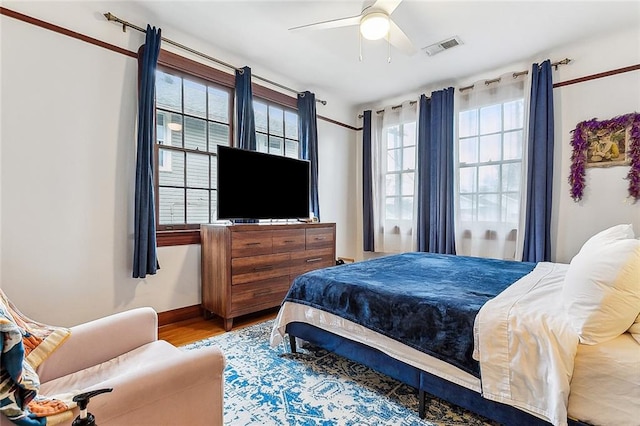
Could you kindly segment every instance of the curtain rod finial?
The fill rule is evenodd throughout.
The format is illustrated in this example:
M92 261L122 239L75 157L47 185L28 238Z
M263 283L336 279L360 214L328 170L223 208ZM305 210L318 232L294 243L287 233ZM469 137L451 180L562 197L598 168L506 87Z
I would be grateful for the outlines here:
M103 15L108 21L112 21L121 22L122 24L122 28L123 32L126 32L126 29L127 23L124 21L119 20L117 17L109 12L105 13Z
M551 64L557 72L559 65L566 65L570 63L571 61L571 59L570 58L566 58L562 60Z

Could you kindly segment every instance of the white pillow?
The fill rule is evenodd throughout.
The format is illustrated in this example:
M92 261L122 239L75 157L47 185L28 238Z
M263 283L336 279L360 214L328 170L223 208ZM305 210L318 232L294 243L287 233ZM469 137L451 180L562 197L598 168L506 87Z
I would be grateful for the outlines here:
M585 242L581 250L587 247L598 246L605 243L616 240L629 239L635 238L634 232L632 224L620 224L609 228L602 231L594 235Z
M571 325L579 335L582 344L595 344L611 340L629 329L640 312L640 240L625 238L630 228L623 229L624 224L597 234L584 244L581 250L572 260L566 273L562 296Z

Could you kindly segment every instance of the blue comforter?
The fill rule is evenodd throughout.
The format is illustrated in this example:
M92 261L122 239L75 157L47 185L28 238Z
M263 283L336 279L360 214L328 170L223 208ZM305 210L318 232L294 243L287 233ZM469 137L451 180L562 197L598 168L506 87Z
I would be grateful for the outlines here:
M361 262L313 271L297 277L284 300L311 306L345 318L451 364L479 378L479 364L472 357L474 340L473 335L474 319L483 304L535 268L535 263L519 262L460 256L423 253L404 253Z

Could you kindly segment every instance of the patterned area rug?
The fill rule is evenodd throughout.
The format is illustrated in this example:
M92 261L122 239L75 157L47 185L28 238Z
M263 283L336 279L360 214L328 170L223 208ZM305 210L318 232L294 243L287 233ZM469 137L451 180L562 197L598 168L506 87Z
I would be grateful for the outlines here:
M217 345L224 351L227 362L225 373L225 396L224 417L226 425L303 425L307 426L352 425L392 425L397 426L420 425L492 425L487 420L438 399L432 400L428 406L426 420L420 419L417 413L418 407L417 390L361 365L311 345L303 345L298 354L291 354L282 345L272 349L268 344L273 320L237 330L184 346L183 350L196 350L203 346Z

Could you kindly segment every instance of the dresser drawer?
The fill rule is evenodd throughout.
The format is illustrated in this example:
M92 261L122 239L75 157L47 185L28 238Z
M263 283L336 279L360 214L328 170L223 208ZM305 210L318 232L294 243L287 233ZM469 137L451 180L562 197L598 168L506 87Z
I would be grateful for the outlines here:
M236 258L231 260L231 284L233 285L262 280L277 277L289 275L290 271L289 262L290 264L290 253L282 253L280 254L275 254Z
M244 231L242 232L233 232L231 242L231 256L234 258L238 257L251 256L271 253L273 245L272 238L272 231Z
M335 265L335 259L333 259L333 247L323 249L309 250L301 252L292 253L291 258L291 266L290 273L292 279L299 275L309 271Z
M236 285L232 287L230 316L237 316L277 306L281 304L290 286L289 276L266 280Z
M305 249L305 229L292 229L290 230L282 230L272 231L272 237L273 253L291 252Z
M315 227L306 229L306 249L308 250L320 248L325 247L334 247L334 229L331 227Z

